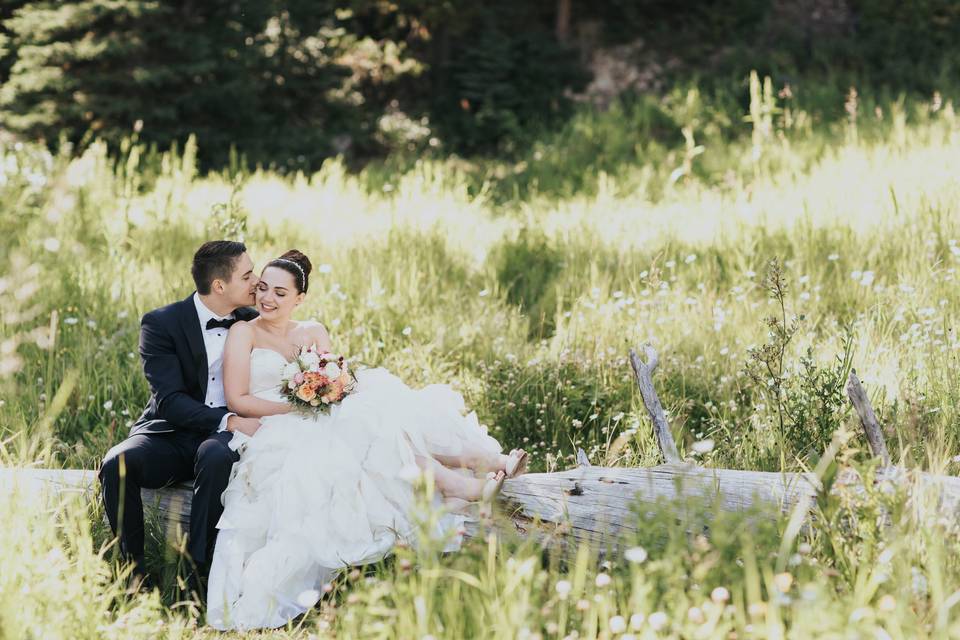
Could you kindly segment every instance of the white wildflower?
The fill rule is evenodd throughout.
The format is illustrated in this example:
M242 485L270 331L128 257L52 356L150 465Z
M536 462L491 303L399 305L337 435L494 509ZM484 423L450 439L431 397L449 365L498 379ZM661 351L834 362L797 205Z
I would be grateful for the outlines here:
M708 453L713 450L714 446L714 441L711 439L704 439L693 443L691 447L694 452L698 454L703 455Z
M643 563L648 557L647 551L643 547L637 546L627 550L624 555L627 560L632 563L637 564Z
M666 613L662 611L656 611L649 616L648 621L651 628L655 631L659 631L664 628L665 628L668 623L668 617Z
M618 615L610 618L609 623L609 627L611 632L617 634L621 634L626 631L627 627L626 621L623 617Z
M724 587L720 586L713 589L710 596L712 601L717 604L722 604L727 602L730 598L730 594L729 590Z

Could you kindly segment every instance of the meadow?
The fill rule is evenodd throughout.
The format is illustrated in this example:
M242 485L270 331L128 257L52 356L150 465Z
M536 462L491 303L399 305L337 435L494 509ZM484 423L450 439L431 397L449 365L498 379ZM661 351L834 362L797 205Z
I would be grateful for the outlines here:
M842 388L852 366L871 394L896 463L950 475L960 470L960 340L954 327L958 316L960 122L949 99L847 105L847 117L827 123L790 109L757 80L741 137L712 135L706 110L692 93L683 102L685 145L606 172L593 165L566 188L542 188L549 174L574 175L581 156L629 135L630 114L620 111L583 118L521 163L474 166L456 159L411 161L352 173L334 158L315 174L280 175L266 170L198 173L195 143L162 154L139 145L135 137L112 153L102 143L56 155L30 145L0 141L0 439L3 464L95 468L104 452L123 437L148 396L136 351L139 318L145 311L190 294L189 258L203 239L244 238L257 265L293 246L309 254L316 268L302 316L323 321L341 351L370 366L385 366L413 383L452 382L500 442L532 451L534 471L570 468L580 447L594 464L650 466L660 458L626 358L628 349L650 342L663 354L655 381L682 456L707 466L774 471L812 470L832 441L837 454L823 469L848 464L869 475L874 468ZM624 557L599 560L586 548L561 557L522 540L482 536L455 556L441 556L429 539L373 570L343 575L313 613L275 634L280 637L523 638L959 637L960 558L956 523L936 520L896 491L870 491L851 499L822 496L817 525L797 536L783 520L754 525L713 512L710 504L664 505L662 512L639 514L646 532ZM165 578L162 593L128 595L97 502L83 497L52 503L6 493L0 501L0 637L190 637L199 633L194 604L181 599L172 575L177 559L155 530L151 563ZM504 182L525 178L523 197L504 197Z

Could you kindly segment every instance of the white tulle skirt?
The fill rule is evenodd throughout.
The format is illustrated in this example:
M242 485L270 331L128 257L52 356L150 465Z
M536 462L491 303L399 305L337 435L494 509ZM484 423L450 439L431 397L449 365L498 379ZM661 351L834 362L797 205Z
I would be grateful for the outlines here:
M358 371L358 389L328 414L315 419L289 414L267 417L253 438L237 437L243 446L223 498L224 509L208 583L207 623L218 629L278 628L315 605L321 587L343 568L383 560L399 539L415 545L416 520L413 482L419 472L415 455L459 455L467 443L496 454L502 448L478 423L475 414L464 415L464 399L447 385L432 385L415 391L384 369ZM433 534L447 537L447 551L459 549L463 517L448 513L440 518Z

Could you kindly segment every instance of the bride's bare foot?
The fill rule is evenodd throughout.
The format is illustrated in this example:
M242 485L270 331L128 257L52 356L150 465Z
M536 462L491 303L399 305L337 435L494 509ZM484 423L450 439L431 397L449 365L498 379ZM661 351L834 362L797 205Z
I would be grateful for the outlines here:
M512 478L525 472L527 467L527 453L522 449L512 449L508 455L502 454L478 454L468 460L467 467L477 473L503 471L507 474L507 478Z
M504 471L500 471L488 473L481 492L479 512L482 517L489 517L492 512L492 504L496 497L501 491L506 475Z
M463 500L469 502L476 502L482 500L485 493L489 493L492 484L496 484L497 478L501 476L505 477L504 471L500 470L486 474L485 478L468 477L445 468L440 467L437 478L438 484L445 501ZM498 480L502 486L502 479Z
M503 469L507 478L514 478L526 472L529 458L528 453L521 449L513 449L506 458Z

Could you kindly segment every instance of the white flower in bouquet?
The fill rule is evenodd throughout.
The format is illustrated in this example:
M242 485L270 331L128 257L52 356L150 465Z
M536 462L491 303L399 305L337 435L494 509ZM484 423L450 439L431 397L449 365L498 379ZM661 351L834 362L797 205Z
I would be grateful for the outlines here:
M283 369L282 376L283 379L293 381L293 378L301 371L300 366L295 360L286 364Z
M318 371L319 369L320 356L314 351L305 351L300 356L300 360L305 369L313 371Z
M331 379L339 377L341 372L339 366L333 362L327 363L322 372L326 376Z

